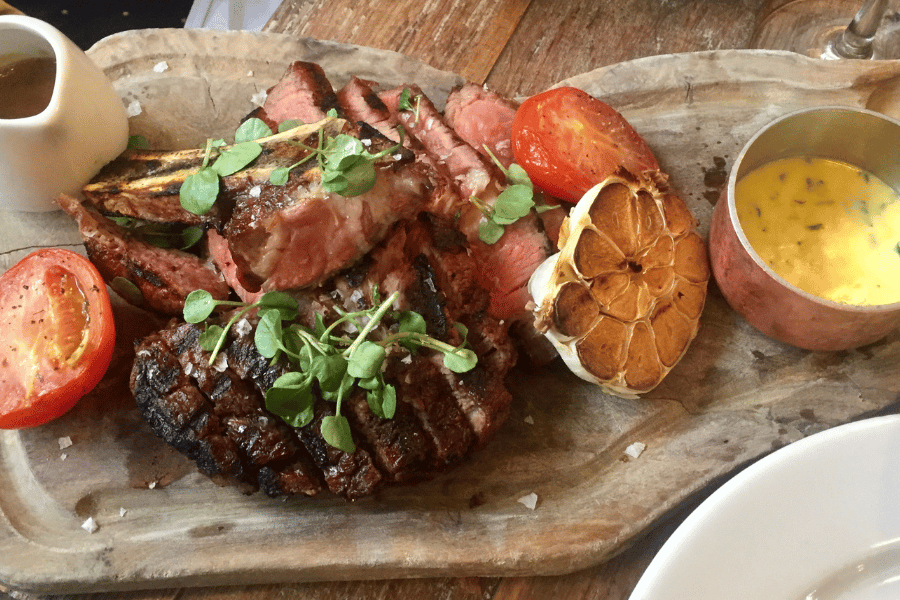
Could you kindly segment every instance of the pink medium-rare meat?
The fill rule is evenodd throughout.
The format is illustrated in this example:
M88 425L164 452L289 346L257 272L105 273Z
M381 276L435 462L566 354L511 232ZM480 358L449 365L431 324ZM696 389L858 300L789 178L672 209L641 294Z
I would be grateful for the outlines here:
M433 172L434 187L431 196L424 209L430 213L452 214L460 204L460 195L454 188L452 177L446 165L427 152L416 138L409 135L401 136L398 130L399 121L381 99L375 89L376 83L351 76L350 81L337 93L344 115L347 119L366 123L387 138L396 141L403 139L403 145L413 151L417 161L422 162Z
M124 229L105 217L83 206L77 199L61 194L57 199L58 204L77 221L89 257L108 283L119 276L127 279L139 289L146 305L157 312L169 315L180 315L187 295L196 289L206 289L217 299L226 299L230 294L230 289L221 276L207 262L192 254L178 250L159 248L129 236Z
M530 298L526 288L530 275L549 254L550 246L535 214L530 214L508 228L497 244L487 244L480 239L479 228L485 217L475 205L467 201L472 196L477 196L482 203L491 207L504 187L499 170L486 156L477 152L472 145L450 128L432 104L417 86L406 86L381 94L382 99L396 117L421 143L425 150L447 166L456 183L461 195L461 205L452 208L452 214L457 215L456 225L466 238L477 265L476 279L490 294L489 314L502 319L528 318L527 302ZM418 107L418 115L412 110L399 110L399 98L405 88L409 90L410 101ZM482 140L472 139L476 144Z
M267 96L263 105L248 116L261 118L274 131L280 123L290 120L299 120L305 123L314 123L324 118L330 109L340 110L336 94L323 69L318 64L295 60L287 69L279 81L267 91Z
M496 185L498 174L492 165L470 145L457 135L455 131L447 125L440 113L418 86L409 85L383 92L379 95L396 119L405 127L407 132L418 140L424 148L429 153L440 163L445 164L461 195L462 206L467 205L469 197L476 196L485 201L490 201L498 192ZM401 96L405 89L409 90L410 101L418 110L401 110L399 106ZM445 216L449 216L458 210L459 206L448 207Z
M349 120L365 122L386 137L396 142L400 139L396 128L397 122L374 88L375 83L353 76L344 87L337 92L338 100L344 115Z
M483 145L488 146L496 158L507 168L515 160L512 152L510 135L512 122L518 107L516 103L472 82L468 82L462 86L453 89L447 99L444 115L448 125L454 129L459 136L482 154L487 154Z
M420 164L386 158L387 162L376 167L377 174L374 187L364 194L350 198L325 191L321 184L321 172L315 166L300 172L292 171L289 181L284 186L268 185L260 186L258 195L245 195L238 198L232 216L223 229L242 286L249 292L289 289L314 284L360 258L382 239L394 222L416 215L428 199L432 180Z

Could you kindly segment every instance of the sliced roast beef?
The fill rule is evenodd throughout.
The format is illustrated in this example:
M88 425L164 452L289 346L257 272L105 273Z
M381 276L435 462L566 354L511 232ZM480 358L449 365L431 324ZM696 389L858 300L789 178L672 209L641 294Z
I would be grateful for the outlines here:
M501 96L483 86L469 82L461 86L453 89L447 99L444 114L448 125L464 140L481 153L486 155L485 145L506 168L515 161L512 151L510 135L513 119L519 104Z
M289 289L314 284L358 259L384 237L393 223L413 216L419 212L429 196L432 186L431 174L419 163L400 161L388 156L376 165L377 174L374 187L366 193L349 198L322 188L321 173L317 167L292 173L285 186L261 186L257 194L237 196L233 214L222 230L242 284L248 291Z
M144 303L153 310L168 315L181 315L186 295L197 289L204 289L220 300L228 298L231 291L221 275L205 261L194 255L180 250L159 248L132 237L120 226L103 216L83 206L78 200L63 194L56 199L60 206L76 220L89 257L108 283L117 278L125 278L137 287L141 295L141 301L129 297L125 299L138 303Z
M439 112L431 101L417 85L407 85L380 93L380 97L392 114L406 129L438 161L446 165L461 194L463 200L476 196L487 202L498 194L497 181L499 176L495 168L448 126ZM411 108L401 108L400 100L404 93L409 95ZM460 207L450 206L442 213L446 216L452 215Z
M415 153L416 160L424 163L433 174L433 189L430 197L424 208L428 212L451 215L463 204L463 200L455 186L451 175L445 162L439 160L426 150L416 137L408 135L401 135L398 129L399 121L397 117L381 99L375 89L377 84L351 76L350 80L337 94L346 118L369 124L389 139L397 141L402 139L405 146Z
M277 83L268 90L263 106L253 112L248 116L260 118L275 131L280 123L290 120L298 120L304 123L314 123L325 117L329 110L340 111L340 106L335 92L323 69L318 64L301 61L295 61L290 65Z

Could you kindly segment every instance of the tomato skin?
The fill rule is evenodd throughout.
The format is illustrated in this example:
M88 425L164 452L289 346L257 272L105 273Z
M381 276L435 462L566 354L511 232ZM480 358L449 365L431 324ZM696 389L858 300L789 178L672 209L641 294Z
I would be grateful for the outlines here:
M61 416L100 382L110 363L115 345L115 326L109 295L101 275L88 259L72 251L54 248L34 251L0 276L0 429L13 429L37 426Z
M646 170L658 170L659 165L649 146L621 114L603 102L576 88L562 87L549 90L526 99L517 110L512 126L511 138L513 152L517 163L523 167L535 185L557 198L575 203L592 187L614 173L621 167L636 174Z

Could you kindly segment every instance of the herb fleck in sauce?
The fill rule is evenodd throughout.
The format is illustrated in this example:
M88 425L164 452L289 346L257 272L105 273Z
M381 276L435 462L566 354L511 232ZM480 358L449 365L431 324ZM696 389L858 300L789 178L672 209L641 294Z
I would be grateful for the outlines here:
M811 157L796 157L771 162L747 174L736 184L735 197L738 217L748 240L764 262L790 283L812 294L835 301L858 305L876 305L900 301L900 198L895 191L877 177L854 166L835 160Z

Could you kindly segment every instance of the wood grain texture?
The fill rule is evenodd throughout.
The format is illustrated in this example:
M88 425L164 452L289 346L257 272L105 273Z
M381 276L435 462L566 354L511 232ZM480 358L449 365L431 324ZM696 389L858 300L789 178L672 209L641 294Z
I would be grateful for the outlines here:
M470 80L483 83L532 0L398 0L391 2L389 11L383 10L386 5L382 0L285 0L263 30L274 32L288 32L317 39L338 41L397 51L430 64L440 69L460 74Z
M367 45L402 52L440 68L461 74L474 81L485 82L504 94L537 92L568 76L629 59L665 53L732 47L782 47L795 31L794 10L799 10L805 19L818 11L809 0L643 0L558 2L554 0L453 0L443 3L433 0L401 0L394 2L340 0L285 0L265 30ZM658 526L621 555L605 563L564 576L495 578L458 578L173 589L108 594L56 595L51 600L251 600L276 597L288 600L325 600L351 598L365 600L412 598L419 600L534 600L550 598L625 600L648 563L688 509ZM827 0L827 4L852 13L859 0ZM32 600L40 596L17 593L9 597L0 583L0 599Z
M286 0L264 29L395 50L429 63L436 68L453 71L506 95L529 94L546 89L557 81L603 66L644 56L711 49L747 47L764 0L625 0L618 2L535 0L455 0L443 3L432 0L402 0L392 4L392 11L376 10L377 0Z
M13 6L2 0L0 0L0 15L19 14L23 14L22 12Z

